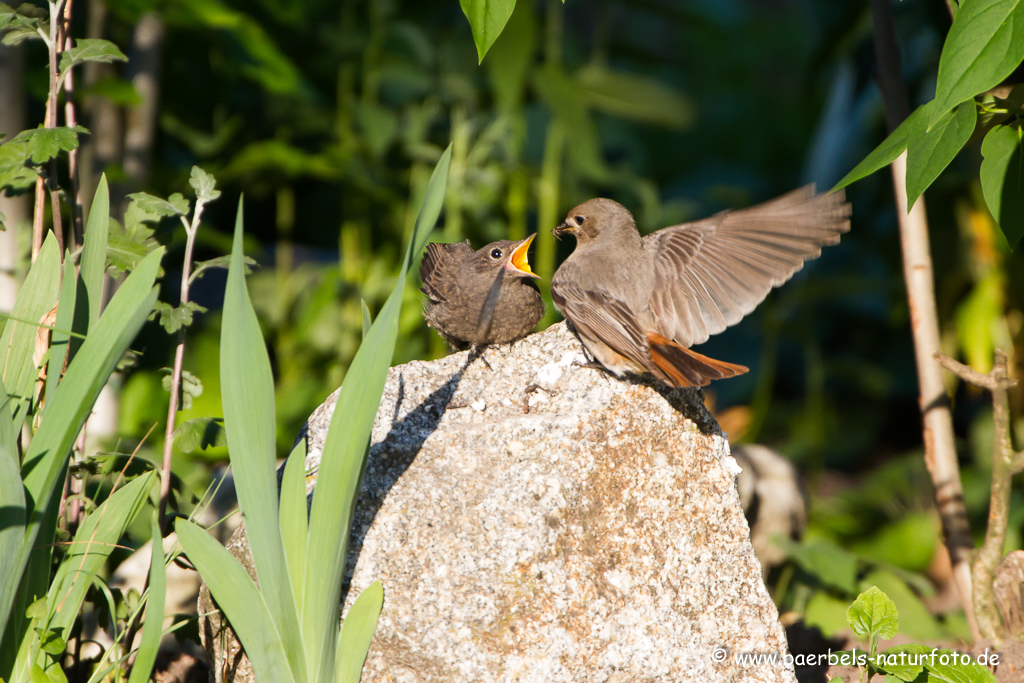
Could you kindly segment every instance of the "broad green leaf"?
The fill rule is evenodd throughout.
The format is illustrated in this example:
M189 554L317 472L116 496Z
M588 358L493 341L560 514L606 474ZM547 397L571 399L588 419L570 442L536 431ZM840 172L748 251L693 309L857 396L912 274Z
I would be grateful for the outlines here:
M794 560L804 571L814 576L824 584L851 595L856 589L856 557L830 541L822 539L797 543L787 538L781 538L776 541L790 558Z
M216 183L214 176L208 173L198 166L193 166L190 179L190 184L193 188L198 199L207 202L213 201L221 195L220 191L215 189Z
M912 682L923 672L924 668L922 663L928 655L933 652L934 648L918 644L906 644L893 647L879 653L876 657L875 665L887 674L901 681Z
M280 632L289 663L298 683L306 680L307 665L298 620L298 610L293 597L279 521L277 479L275 473L276 451L276 428L273 378L264 339L245 284L243 257L243 207L240 199L237 213L231 263L226 286L221 330L220 363L222 405L230 459L235 478L239 505L245 517L247 536L260 586L274 623ZM243 640L247 652L251 646Z
M132 201L126 209L124 227L114 219L109 220L109 227L107 257L112 273L121 273L133 270L138 262L159 245L153 237L153 229L149 227L148 222L159 222L160 215L143 210L136 201Z
M338 637L335 674L334 679L335 683L359 683L363 666L376 628L379 615L383 605L384 591L380 581L375 581L360 594L350 609L344 620Z
M435 167L428 184L403 264L393 290L361 344L348 370L336 404L324 446L317 487L321 494L313 496L304 587L303 630L307 635L307 659L322 680L334 673L340 596L353 510L365 465L373 425L383 391L396 340L405 280L413 260L423 249L443 205L452 151L450 144Z
M293 449L286 462L281 486L280 503L280 524L288 566L292 589L297 605L302 605L306 558L307 553L308 513L305 470L306 440L302 439Z
M940 58L936 86L935 104L930 114L929 127L933 127L945 114L959 104L1001 83L1024 59L1024 0L966 0L957 13L946 39Z
M61 53L59 68L62 76L72 67L85 62L100 62L111 63L115 61L127 61L127 58L115 44L107 40L81 38L76 40L75 47Z
M955 316L957 337L967 365L980 372L987 373L991 370L999 330L1005 325L1006 282L1004 273L994 268L984 273L957 307Z
M996 678L988 668L976 663L967 654L945 649L935 649L931 657L925 660L925 669L929 677L928 683L996 683Z
M141 211L163 217L182 216L187 214L189 210L189 204L180 193L175 193L167 200L146 193L141 192L128 195L128 197Z
M178 518L174 525L187 558L195 565L246 651L258 681L271 681L283 683L292 683L296 681L290 668L280 633L271 615L264 597L246 571L230 553L202 528L184 518Z
M470 24L480 64L487 52L501 33L512 14L515 7L515 0L460 0L461 7Z
M365 300L361 298L360 303L361 303L362 325L362 335L364 339L372 325L371 314Z
M845 599L839 599L826 590L820 590L813 593L807 603L803 614L803 618L808 627L815 627L828 637L834 637L849 630L846 618L846 611L849 605L849 601Z
M33 502L33 509L29 511L28 526L19 555L4 562L13 565L15 575L20 575L24 570L41 529L53 501L57 501L72 444L90 412L95 401L117 363L144 323L158 294L154 284L164 249L158 249L139 264L114 295L94 330L85 341L49 401L47 410L24 458L22 473L27 495ZM17 587L17 582L0 584L0 624L6 625Z
M7 408L0 405L0 558L8 558L0 563L0 587L5 586L16 587L21 579L20 568L15 569L15 563L8 560L18 556L24 534L27 516L26 503L14 439L13 425ZM0 382L0 396L5 396L3 386ZM0 619L6 619L6 614L1 614Z
M980 176L985 202L1003 231L1011 248L1015 247L1024 235L1024 134L1021 127L995 126L985 137L981 150L983 157L980 172Z
M637 74L614 71L594 64L581 69L577 76L583 98L590 107L624 119L642 122L674 129L682 129L691 125L695 117L695 110L690 100L674 89L657 79Z
M179 399L181 402L180 410L190 410L193 399L203 394L203 386L198 377L186 370L182 370L180 387L179 388ZM162 388L170 394L173 377L173 372L171 368L164 368L160 369L165 373L162 379Z
M954 111L949 112L937 122L927 131L922 127L912 132L907 149L907 168L906 187L908 207L912 207L921 194L928 188L967 142L974 130L977 119L977 110L973 99L961 103Z
M84 236L79 277L84 286L88 301L88 328L94 327L99 317L102 301L102 294L110 221L109 192L106 177L102 174L92 202Z
M864 637L871 638L880 637L884 639L892 638L897 633L899 622L899 617L895 604L887 595L876 587L872 587L859 595L847 610L847 620L855 634Z
M228 445L221 421L214 418L202 418L190 419L177 427L172 436L174 450L179 453L190 453L200 450L204 450L210 447L220 447Z
M197 312L204 313L207 309L194 302L190 301L176 307L165 302L157 302L150 319L158 319L160 324L168 334L173 334L183 327L189 327L193 321L193 314Z
M885 593L892 601L898 611L900 632L904 635L919 641L928 642L941 640L944 635L944 631L936 619L902 579L888 571L878 570L871 573L863 579L862 584L875 586Z
M155 473L149 472L120 487L85 518L54 577L48 593L49 603L53 610L49 623L50 627L68 633L77 617L83 601L94 578L98 576L115 547L146 502L156 480Z
M901 154L907 150L909 140L912 133L922 128L926 125L929 108L927 104L919 107L905 120L877 147L833 187L832 191L840 189L889 165Z
M33 360L33 355L38 328L35 324L57 303L60 279L59 253L54 236L49 233L22 286L9 319L5 321L3 332L0 336L0 378L9 393L10 402L7 407L13 417L13 433L18 433L23 425L32 396L33 386L38 373Z
M7 455L16 461L17 447L17 433L14 428L13 415L11 414L10 397L4 387L2 380L0 380L0 456Z
M144 683L149 680L159 647L163 626L166 591L166 574L162 538L158 522L159 511L154 510L151 522L151 561L149 579L149 590L145 618L139 650L130 674L129 683Z
M23 131L10 140L7 144L24 143L28 159L34 164L42 164L57 156L62 152L68 152L78 147L78 134L83 133L88 133L88 130L80 126L71 127L37 128Z
M38 30L47 31L47 15L46 11L29 3L23 3L16 9L4 3L0 3L0 34L3 34L3 43L9 45L16 44L29 37L39 37Z

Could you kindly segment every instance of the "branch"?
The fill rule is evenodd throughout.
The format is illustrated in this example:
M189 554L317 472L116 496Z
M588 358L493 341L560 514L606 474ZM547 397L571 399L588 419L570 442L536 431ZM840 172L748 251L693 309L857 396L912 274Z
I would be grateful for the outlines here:
M985 389L994 390L1000 386L1005 389L1016 386L1017 381L1006 376L1004 371L1002 378L997 379L993 373L983 374L955 360L940 351L933 356L944 368L955 374L966 382Z
M951 417L941 369L933 362L933 355L941 349L927 219L923 199L908 208L906 197L906 152L892 163L892 173L897 206L905 280L910 311L923 421L923 438L926 464L933 484L935 497L953 570L953 575L975 642L981 635L975 617L973 602L970 557L973 545L966 513ZM894 130L909 114L909 105L901 75L899 49L889 0L870 0L879 78L889 129Z

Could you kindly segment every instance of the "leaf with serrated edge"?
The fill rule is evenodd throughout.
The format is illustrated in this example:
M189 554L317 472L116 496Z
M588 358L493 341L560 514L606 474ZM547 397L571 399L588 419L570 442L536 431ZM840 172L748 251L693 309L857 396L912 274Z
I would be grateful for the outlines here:
M860 594L847 611L847 620L855 634L864 637L873 637L878 636L884 639L892 638L898 630L898 613L895 605L887 595L876 587L872 587Z
M216 182L214 176L204 170L198 166L193 166L191 173L190 184L195 191L198 198L208 202L216 199L220 196L221 192L215 189Z
M101 62L110 63L116 61L127 61L127 57L123 53L114 43L101 39L91 39L81 38L76 41L76 46L61 53L60 64L60 71L63 73L74 66L86 62Z

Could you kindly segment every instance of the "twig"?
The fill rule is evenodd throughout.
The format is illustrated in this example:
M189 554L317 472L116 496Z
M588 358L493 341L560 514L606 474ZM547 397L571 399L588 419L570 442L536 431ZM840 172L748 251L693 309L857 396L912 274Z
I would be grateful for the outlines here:
M933 355L941 350L926 213L923 198L908 209L906 195L906 152L893 162L892 171L898 214L904 270L915 352L923 425L925 460L932 482L956 585L975 642L980 636L973 605L970 558L973 545L965 508L951 416L941 370L933 361ZM901 78L899 51L889 0L870 0L880 84L889 130L895 129L909 114L909 103Z
M84 226L78 166L78 147L70 150L68 154L71 195L68 200L72 210L73 241L76 249L82 246L84 238ZM70 127L77 125L76 111L73 99L74 91L73 70L69 69L63 83L65 94L65 124ZM63 50L70 50L72 46L72 40L70 36L70 28L73 0L66 0L63 16Z
M935 356L940 364L967 382L989 390L992 394L993 406L994 439L992 457L992 478L988 521L985 540L972 562L976 616L982 635L994 642L997 647L1010 635L1002 623L996 602L994 587L996 570L1003 557L1008 527L1012 479L1016 460L1021 455L1013 451L1010 434L1010 422L1008 388L1016 385L1016 381L1008 377L1006 354L996 348L992 371L986 375L978 372L940 353Z
M179 398L179 388L181 380L185 342L185 326L179 330L171 379L170 398L165 432L159 512L161 528L166 524L166 510L170 494L173 435L175 428L175 421ZM184 216L180 218L185 226L187 237L182 271L180 305L185 306L189 301L189 290L193 251L195 238L205 204L204 199L197 198L191 226Z

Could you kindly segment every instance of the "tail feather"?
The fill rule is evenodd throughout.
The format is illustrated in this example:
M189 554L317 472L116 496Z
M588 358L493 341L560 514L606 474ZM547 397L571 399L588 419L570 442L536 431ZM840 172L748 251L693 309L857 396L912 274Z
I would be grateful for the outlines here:
M712 380L723 379L746 373L749 369L744 366L716 360L686 348L663 336L655 333L647 334L652 359L657 369L663 374L663 378L678 387L705 386Z

